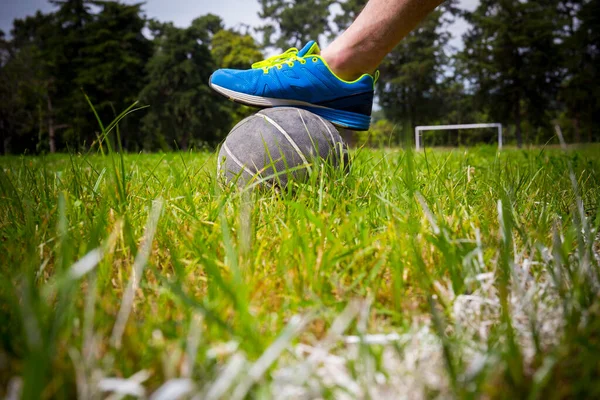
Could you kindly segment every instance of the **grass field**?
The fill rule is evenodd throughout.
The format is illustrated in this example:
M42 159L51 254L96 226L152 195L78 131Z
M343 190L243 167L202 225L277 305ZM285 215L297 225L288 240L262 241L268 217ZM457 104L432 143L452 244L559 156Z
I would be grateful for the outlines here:
M282 191L234 191L215 182L215 155L204 152L145 155L69 155L0 159L0 395L21 395L25 398L120 398L124 396L159 399L190 398L579 398L600 396L600 271L598 263L598 228L600 224L600 145L577 149L496 150L493 146L414 153L395 149L354 151L350 174L316 172L309 183Z

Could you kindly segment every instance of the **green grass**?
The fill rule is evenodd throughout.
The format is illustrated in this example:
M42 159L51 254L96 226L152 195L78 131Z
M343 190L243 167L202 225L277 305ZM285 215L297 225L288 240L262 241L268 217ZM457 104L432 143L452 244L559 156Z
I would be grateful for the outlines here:
M89 154L0 158L0 395L21 385L23 398L93 398L111 383L104 378L139 378L147 395L174 378L188 378L190 392L206 396L220 376L227 382L223 397L280 397L282 370L311 376L297 385L306 388L308 396L336 397L343 391L356 394L352 388L327 383L306 358L295 353L299 343L345 359L345 370L364 396L377 396L376 385L417 388L408 397L435 396L518 398L599 396L600 315L597 229L600 224L600 145L566 151L555 149L505 150L499 153L493 147L415 152L361 149L354 152L350 174L316 172L309 183L281 191L236 191L215 182L216 156L205 152L144 155ZM437 382L407 376L408 387L386 360L393 356L399 365L417 350L434 364L427 373L440 374ZM344 345L342 336L381 333L398 332L401 339L386 345ZM475 299L489 305L467 308ZM403 373L421 374L422 366ZM413 337L428 338L417 344L410 342Z

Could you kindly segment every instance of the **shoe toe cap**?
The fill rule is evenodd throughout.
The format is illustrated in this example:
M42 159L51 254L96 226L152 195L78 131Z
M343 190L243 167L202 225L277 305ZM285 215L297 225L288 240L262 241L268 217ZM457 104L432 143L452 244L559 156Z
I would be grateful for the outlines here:
M232 70L224 69L219 69L212 74L210 78L210 84L226 87L230 85L235 78L234 74L230 72Z
M257 79L253 76L256 75L253 70L248 70L220 69L215 71L210 78L211 85L216 85L231 90L253 94Z

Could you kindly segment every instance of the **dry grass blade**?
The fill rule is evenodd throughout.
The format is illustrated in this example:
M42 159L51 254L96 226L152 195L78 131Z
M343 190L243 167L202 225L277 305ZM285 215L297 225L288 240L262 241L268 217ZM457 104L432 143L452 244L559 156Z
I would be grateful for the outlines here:
M291 341L303 330L308 322L308 318L298 316L294 316L280 335L271 346L269 346L257 361L250 367L242 381L238 384L231 397L232 400L242 400L247 394L250 389L263 375L267 370L278 358L285 349L290 346Z
M180 379L172 379L166 382L150 396L149 400L178 400L192 392L194 389L194 383L190 379L186 378L182 378Z
M129 396L140 397L145 396L146 391L142 384L144 382L150 377L150 372L143 370L136 373L129 378L103 378L98 384L98 389L102 392L110 392L114 398L121 398L125 396Z
M145 266L149 258L152 247L152 244L158 223L159 218L162 211L163 201L159 199L153 201L151 211L150 211L141 245L133 265L131 275L125 292L122 300L121 305L111 336L111 342L116 348L120 348L121 344L121 339L132 308L136 289L138 288L143 272Z
M194 398L196 400L217 400L223 398L224 396L236 382L239 375L247 368L247 361L245 356L239 353L235 353L228 361L221 372L214 381L209 386L205 394Z

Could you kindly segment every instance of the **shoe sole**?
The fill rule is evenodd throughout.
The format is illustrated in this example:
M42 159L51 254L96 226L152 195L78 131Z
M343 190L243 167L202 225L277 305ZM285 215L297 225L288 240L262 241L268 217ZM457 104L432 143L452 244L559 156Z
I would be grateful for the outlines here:
M309 111L326 119L336 126L352 130L365 131L369 129L371 117L366 115L345 111L330 108L296 100L292 100L272 98L250 95L244 93L238 92L213 84L209 80L209 86L215 91L225 97L235 102L246 105L262 108L281 107L285 106L301 108Z

